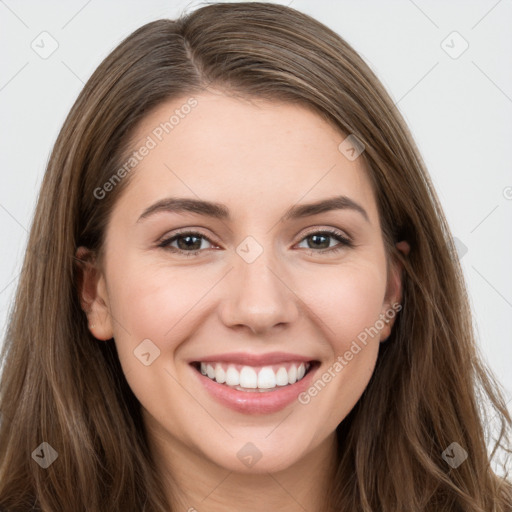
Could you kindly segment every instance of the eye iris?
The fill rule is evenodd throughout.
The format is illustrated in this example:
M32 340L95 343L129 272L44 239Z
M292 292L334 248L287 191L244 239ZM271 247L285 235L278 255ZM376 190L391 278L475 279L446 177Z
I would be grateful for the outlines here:
M308 238L311 240L319 241L319 239L324 239L324 244L320 243L321 247L319 245L315 245L311 246L308 241L308 246L311 248L328 248L329 246L329 240L327 240L331 237L327 235L323 235L315 234L316 235L312 235ZM325 246L325 241L327 241L327 243Z
M190 249L195 250L199 250L201 246L201 238L196 236L190 235L185 235L187 236L182 235L177 238L177 241L179 249L185 250ZM191 242L191 239L196 239L196 242ZM185 240L187 241L183 244L181 242Z

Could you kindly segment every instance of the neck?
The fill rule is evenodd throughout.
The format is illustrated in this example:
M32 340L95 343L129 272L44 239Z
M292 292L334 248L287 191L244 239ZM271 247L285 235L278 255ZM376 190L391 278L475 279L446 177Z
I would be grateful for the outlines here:
M239 473L223 468L167 434L152 435L156 433L148 425L148 436L152 454L163 481L172 510L192 512L226 512L244 510L244 512L261 512L271 510L279 510L283 512L326 512L328 506L327 501L331 483L335 476L337 460L337 440L335 432L330 435L318 446L291 466L279 472Z

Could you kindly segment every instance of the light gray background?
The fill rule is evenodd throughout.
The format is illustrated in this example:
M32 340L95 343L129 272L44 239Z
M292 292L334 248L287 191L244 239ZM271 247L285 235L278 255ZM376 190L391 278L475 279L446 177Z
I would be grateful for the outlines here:
M510 410L512 403L512 271L512 155L512 2L508 0L455 1L447 2L418 0L370 1L335 1L289 0L284 3L311 15L337 32L357 50L385 85L408 123L429 169L453 233L460 242L460 256L470 293L481 353L504 386ZM113 1L85 0L36 2L30 1L0 0L0 44L2 59L0 79L0 238L0 328L3 336L20 269L36 199L50 151L65 118L85 82L103 58L123 39L141 25L158 18L171 18L202 4L198 1ZM40 33L47 31L59 45L52 55L43 60L32 48L31 43L49 49L51 41ZM455 59L464 44L466 40L469 48Z

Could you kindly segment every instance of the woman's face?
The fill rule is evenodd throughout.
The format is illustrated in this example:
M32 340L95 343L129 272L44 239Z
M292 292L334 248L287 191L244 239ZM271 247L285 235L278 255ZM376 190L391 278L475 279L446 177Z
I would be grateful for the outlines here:
M131 181L114 207L106 234L104 267L94 285L94 298L89 316L94 336L105 341L113 336L126 379L141 404L149 435L163 446L174 447L233 471L261 472L282 470L298 462L328 440L359 399L374 370L380 342L389 335L401 290L397 268L388 268L376 203L362 160L343 143L345 137L315 113L295 105L261 101L247 102L220 94L206 93L164 104L148 115L138 128L133 148L138 154Z

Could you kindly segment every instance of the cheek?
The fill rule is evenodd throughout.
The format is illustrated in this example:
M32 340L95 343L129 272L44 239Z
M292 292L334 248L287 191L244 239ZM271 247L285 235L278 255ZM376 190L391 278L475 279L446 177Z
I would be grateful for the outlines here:
M128 270L118 281L118 285L114 293L118 310L119 319L127 329L116 328L121 337L125 337L127 330L132 338L152 338L163 349L169 349L169 342L178 338L177 333L182 332L187 322L189 314L193 311L197 314L206 303L204 295L218 280L217 276L202 272L198 269L167 269L155 268L149 265L130 273Z
M334 267L316 272L308 286L307 300L316 316L325 336L330 342L332 348L336 354L343 353L354 339L367 328L374 326L381 312L385 294L386 283L385 268L378 264L356 264Z
M184 394L180 386L172 376L176 376L176 368L174 360L178 347L190 337L199 323L203 309L207 304L204 295L218 280L218 276L190 269L171 269L156 265L120 266L119 270L112 274L112 284L110 291L113 300L113 325L115 342L120 362L129 385L140 402L156 416L161 415L159 421L165 422L165 414L172 408L173 414L190 406L188 395Z
M310 293L308 300L316 317L320 319L317 324L322 331L322 336L327 343L330 356L320 369L312 385L301 397L301 403L323 419L321 429L325 435L332 431L349 413L362 395L373 373L378 354L379 344L378 322L382 309L386 285L385 269L378 265L358 265L346 266L324 276L317 274L314 294Z

